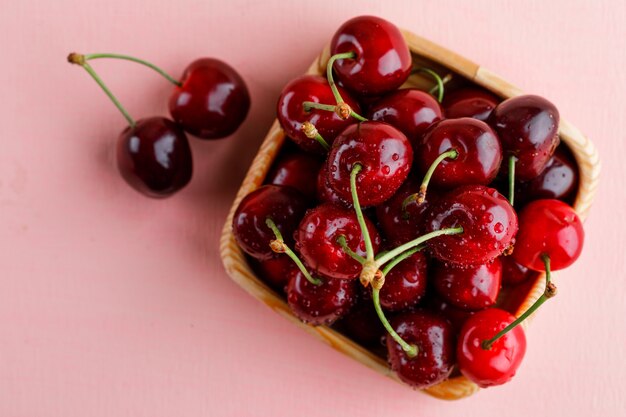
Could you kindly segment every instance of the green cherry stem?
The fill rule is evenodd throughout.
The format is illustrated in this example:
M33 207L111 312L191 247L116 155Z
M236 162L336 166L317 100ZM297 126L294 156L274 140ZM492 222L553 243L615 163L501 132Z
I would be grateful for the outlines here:
M404 212L407 205L414 201L421 205L426 199L426 194L429 183L438 165L446 159L450 159L455 160L458 156L458 151L455 149L451 149L445 152L444 152L437 157L430 166L427 171L420 186L418 193L410 195L404 200L402 206Z
M365 258L355 252L351 249L349 247L347 243L346 237L344 235L340 235L337 239L337 242L345 253L358 262L362 264L365 262Z
M68 62L78 65L84 68L88 74L92 77L105 93L122 114L127 120L132 129L136 126L136 122L113 94L108 88L92 67L87 63L84 55L75 53L70 53L67 58Z
M508 163L509 177L508 175L509 185L509 201L512 207L514 204L514 197L515 175L515 167L517 160L518 159L514 156L512 154L509 158Z
M442 84L445 86L452 78L453 77L451 73L448 73L442 80ZM428 91L429 94L434 95L435 92L438 91L440 85L436 84Z
M276 239L270 242L271 249L276 253L283 253L290 257L297 266L308 281L315 285L319 285L323 282L321 280L312 276L298 257L289 247L284 241L282 234L272 219L268 217L266 220L266 225L271 229L274 234Z
M380 303L380 289L373 286L372 291L372 297L374 305L375 310L381 322L387 331L390 335L402 348L408 357L411 358L417 356L418 350L417 345L410 344L403 340L397 333L393 328L385 316Z
M397 256L408 250L418 246L426 242L431 239L441 236L446 235L452 235L459 234L463 233L463 227L459 226L460 227L448 228L442 229L431 232L421 236L398 247L388 252L383 256L378 258L376 261L378 265L383 265L390 261Z
M404 260L423 249L423 246L419 246L412 249L406 251L397 256L385 265L382 271L385 276L397 265Z
M330 148L330 146L326 140L319 133L316 127L310 122L306 121L301 126L301 130L304 134L304 135L310 139L315 139L327 152Z
M361 164L357 163L353 167L351 171L350 178L351 195L352 195L353 204L355 211L365 244L366 250L366 260L372 262L375 260L375 255L371 239L360 204L356 186L356 178L363 168Z
M542 258L545 267L546 287L544 293L535 301L536 302L514 321L490 339L482 342L482 349L489 350L493 344L511 330L520 324L532 314L544 303L549 299L553 297L557 294L557 287L551 282L550 261L549 256L544 254Z
M423 72L429 75L435 80L437 88L435 91L437 92L437 100L440 104L442 102L444 93L444 84L442 78L434 71L428 68L422 67L414 70L413 73L418 73ZM430 94L434 94L434 90L432 93L429 91Z
M127 55L111 53L97 53L93 54L84 54L84 60L87 61L95 59L110 58L131 61L145 66L152 69L158 73L170 82L175 85L181 87L182 83L171 76L163 70L155 65L151 63L141 59Z
M334 80L333 71L333 66L336 61L342 59L352 59L356 58L356 53L352 51L349 52L336 54L330 57L326 67L327 79L330 87L337 103L338 104L344 102L337 88L336 84Z

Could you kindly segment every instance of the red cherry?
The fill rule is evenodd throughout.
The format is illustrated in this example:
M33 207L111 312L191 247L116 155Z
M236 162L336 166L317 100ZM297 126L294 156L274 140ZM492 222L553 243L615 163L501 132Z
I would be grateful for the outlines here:
M307 212L299 225L296 236L296 247L306 264L317 273L330 278L353 279L358 277L361 271L361 264L346 253L338 241L340 236L344 236L348 247L360 256L366 256L366 249L356 214L351 210L329 203L325 203ZM372 222L366 218L366 223L375 253L380 245L380 237Z
M503 285L513 286L537 277L538 272L525 267L515 262L512 256L503 256L501 258L503 271L502 272L502 281Z
M433 256L442 261L463 265L475 265L485 263L495 258L511 245L518 228L517 216L513 208L508 201L494 189L479 185L470 185L457 188L438 199L427 209L424 228L427 233L454 227L463 227L463 232L459 234L440 236L429 242L428 246Z
M516 243L513 257L516 262L528 268L540 271L545 271L544 256L549 257L551 271L565 268L574 263L581 253L584 241L584 232L581 220L572 207L558 200L536 200L524 207L520 213L520 229L516 239Z
M387 345L389 361L392 368L397 374L401 380L415 388L425 388L436 384L446 379L452 373L454 362L454 332L451 324L443 318L432 313L423 311L402 313L391 320L392 326L401 337L407 342L415 345L418 351L416 357L409 357L402 348L391 336L387 334Z
M515 317L503 310L495 308L490 308L473 314L465 323L459 337L457 347L457 358L460 371L469 379L483 388L502 384L508 382L515 374L523 359L526 349L526 340L524 330L519 326L514 328L496 341L486 350L483 346L483 342L491 338L514 321Z
M379 95L396 89L402 85L410 75L412 60L408 46L402 34L396 26L386 20L372 16L360 16L351 19L344 23L335 33L331 42L331 55L342 53L352 52L356 54L355 58L338 60L334 66L338 78L347 89L362 95Z
M477 310L489 307L495 304L500 291L502 275L502 264L499 257L488 263L473 266L463 267L453 264L446 264L438 263L433 269L432 278L434 286L440 296L453 305L460 308L470 310Z
M335 104L335 98L327 80L321 76L311 75L304 75L288 83L283 89L277 104L277 113L278 119L286 134L304 150L317 153L325 153L326 151L317 141L306 136L302 129L303 123L308 122L313 124L323 139L329 144L333 142L337 135L349 125L356 123L356 119L350 118L345 120L339 117L335 112L318 109L305 110L303 102L311 102L325 104ZM360 106L345 90L338 88L344 101L356 112L360 112Z
M426 292L427 276L427 258L422 252L417 252L412 255L395 266L385 277L385 282L380 291L380 303L382 307L389 311L399 311L415 305L423 298Z
M326 202L333 203L349 208L353 205L340 198L337 194L330 186L328 180L328 176L327 165L323 164L318 173L317 182L317 198L320 203L324 203Z
M354 281L331 279L322 280L321 284L315 285L307 280L300 270L295 270L292 274L287 287L287 298L289 306L296 316L306 323L313 325L329 325L347 313L355 302L357 293Z
M297 268L294 262L285 254L278 254L273 257L266 260L260 261L253 258L251 259L253 267L261 279L274 289L282 293L286 290L286 287L292 274Z
M270 217L282 234L288 246L294 241L292 237L307 208L307 200L300 192L293 188L273 185L265 185L253 191L243 198L236 210L233 219L233 233L239 246L245 252L251 256L260 260L266 260L276 256L270 247L270 242L276 238L274 232L267 226L266 221Z
M442 104L447 119L452 119L468 117L484 121L486 121L494 108L498 105L500 99L494 95L484 90L470 87L471 88L465 88L446 94Z
M202 58L193 62L186 68L180 81L180 86L176 87L169 100L169 110L174 120L182 126L184 130L198 137L205 139L219 139L230 135L235 132L245 119L250 108L250 98L246 84L236 70L224 62L214 58Z
M359 302L341 321L336 323L338 329L352 339L363 346L375 348L381 346L383 338L387 332L379 320L377 316L370 299Z
M401 89L388 94L373 104L370 108L368 114L369 119L388 123L395 127L404 133L411 143L414 149L418 147L426 130L434 123L437 122L443 118L441 107L435 98L429 94L423 91L415 89Z
M119 171L126 182L138 191L150 197L166 197L181 189L188 184L192 175L192 155L186 135L175 123L168 119L159 117L138 120L134 127L129 126L120 135L117 146L117 163Z
M347 201L352 201L350 182L351 173L356 164L361 165L362 169L357 176L357 190L360 203L364 206L378 205L392 196L398 189L407 177L410 170L413 158L413 151L405 135L390 125L380 122L368 121L349 126L338 136L333 145L327 159L327 167L329 184L336 192L339 197Z
M282 155L276 161L266 178L266 182L272 184L286 186L290 186L299 190L300 192L311 200L315 200L317 192L317 174L323 164L322 160L313 155L299 152Z
M452 325L456 333L458 333L467 319L474 314L474 311L466 310L461 309L453 305L436 294L427 295L425 307L436 314L440 315L447 319Z

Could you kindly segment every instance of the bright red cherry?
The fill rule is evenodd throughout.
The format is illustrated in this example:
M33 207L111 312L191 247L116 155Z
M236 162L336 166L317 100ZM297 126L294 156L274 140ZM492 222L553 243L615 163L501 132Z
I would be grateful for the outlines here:
M513 253L514 260L523 266L539 271L545 271L544 257L548 257L550 261L550 269L554 271L568 267L580 256L584 241L584 232L581 220L572 207L558 200L549 199L532 201L520 211L520 229L516 239L515 249Z
M503 256L501 258L503 270L502 271L502 281L503 285L513 286L537 277L538 276L538 272L525 267L515 262L512 256Z
M439 295L456 307L469 310L478 310L495 305L500 290L502 277L502 264L499 257L488 263L472 266L462 267L455 264L448 264L438 263L432 270L432 282Z
M282 293L286 290L286 287L292 274L297 268L296 264L285 254L276 254L274 257L261 261L252 258L252 263L253 267L261 279L274 289Z
M431 204L426 214L424 228L427 233L448 228L462 227L464 232L457 234L440 236L428 242L428 246L433 256L442 261L463 265L473 265L482 264L494 259L505 251L512 243L518 228L517 216L513 208L508 201L494 189L479 185L471 185L457 188L441 197Z
M349 125L356 123L355 118L342 119L335 112L318 109L304 109L303 102L311 102L323 104L335 104L335 98L327 80L321 76L313 75L304 75L288 83L283 89L277 104L277 113L278 119L286 134L304 150L317 153L323 153L327 152L316 140L308 137L302 129L303 123L308 122L313 124L321 136L328 144L332 144L337 135ZM356 112L360 112L360 106L346 91L338 87L339 92L346 103Z
M356 301L357 291L354 281L331 279L322 280L320 285L315 285L307 280L300 270L295 270L292 274L287 287L287 299L289 306L296 316L306 323L313 325L330 325L339 318L347 314Z
M341 235L345 238L348 248L361 256L366 256L366 249L355 211L330 203L326 203L308 211L300 223L296 235L296 247L305 262L313 271L324 276L332 278L353 279L358 277L361 271L361 264L348 255L339 242ZM377 251L380 245L380 237L372 222L366 218L367 228L370 234L374 250Z
M287 246L293 242L293 234L305 213L307 206L307 200L300 192L293 188L273 185L263 185L243 198L236 210L233 219L233 233L241 249L254 258L261 260L266 260L276 256L270 247L270 242L276 239L274 232L267 226L266 221L269 217L273 221L281 233Z
M500 103L493 111L489 118L489 122L496 132L501 141L507 158L511 156L516 157L515 168L515 178L521 181L531 180L542 172L559 143L558 131L559 121L559 113L556 107L549 101L541 97L533 95L524 95L511 98ZM508 173L508 164L503 164L503 173Z
M327 168L329 184L339 197L347 201L352 201L350 182L351 172L357 164L362 166L362 170L357 174L357 191L360 204L364 206L371 206L380 204L392 196L398 189L407 177L411 168L413 157L413 151L410 144L405 135L391 125L380 122L368 121L349 126L335 140L327 159Z
M327 203L325 202L334 203L348 208L352 207L352 204L341 199L337 194L330 186L328 179L327 165L323 164L318 173L317 182L317 198L320 203Z
M300 192L311 200L315 200L317 192L317 174L323 164L322 160L314 155L300 152L281 155L277 160L268 174L266 178L266 182L272 184L286 186L290 186L299 190Z
M427 266L428 262L426 256L421 252L417 252L412 255L395 266L385 277L385 282L380 291L380 303L382 307L389 311L399 311L416 305L424 296L426 292L427 276Z
M126 182L138 191L151 197L166 197L181 189L188 184L192 176L192 155L186 135L175 123L168 119L160 117L153 117L138 120L134 126L127 127L120 135L117 146L117 163L119 171Z
M396 332L407 342L417 347L417 356L409 357L398 343L388 334L387 339L388 358L392 368L397 374L401 380L415 388L425 388L436 384L448 378L453 369L455 357L454 343L455 335L451 324L445 319L432 313L424 311L402 313L392 319L391 323Z
M372 16L360 16L351 19L344 23L335 33L331 42L331 55L351 52L355 54L354 58L337 60L334 67L338 78L347 89L361 95L380 95L398 88L406 81L410 74L412 63L411 53L402 34L396 26L386 20Z
M174 120L188 132L203 139L217 139L226 137L234 133L246 118L250 105L249 93L245 82L235 69L224 62L214 58L201 58L191 63L185 70L180 81L180 86L176 87L169 100L169 109Z
M494 108L498 105L500 99L494 95L484 90L470 87L457 90L446 94L442 104L447 119L452 119L468 117L484 121L486 121Z
M515 317L506 311L495 308L490 308L478 312L467 319L461 331L458 341L456 354L460 371L469 379L483 388L502 384L508 382L515 374L523 359L526 349L526 339L523 327L517 326L493 343L490 347L486 348L483 344L514 321Z
M417 149L425 132L433 123L437 122L443 118L441 107L435 98L431 95L423 91L415 89L402 89L390 93L383 97L372 105L369 109L368 118L375 121L387 122L404 133L411 143L414 149Z

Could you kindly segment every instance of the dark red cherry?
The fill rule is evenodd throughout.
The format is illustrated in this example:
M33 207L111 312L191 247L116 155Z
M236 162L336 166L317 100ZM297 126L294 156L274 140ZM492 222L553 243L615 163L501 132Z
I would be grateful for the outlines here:
M505 153L505 158L514 155L517 159L515 166L515 179L522 181L531 180L542 172L559 143L558 131L559 121L559 112L552 103L541 97L533 95L524 95L511 98L499 104L490 115L489 122L496 132L502 143ZM503 174L508 174L508 164L502 164Z
M383 286L380 290L380 303L382 307L389 311L399 311L416 305L424 296L426 292L427 276L427 266L428 262L426 257L422 252L417 252L395 266L385 277L385 282Z
M467 319L475 312L473 311L461 309L453 305L436 294L428 294L425 300L425 307L429 310L446 318L452 325L456 333L458 333Z
M495 305L500 290L502 277L502 264L499 257L491 261L483 264L464 267L449 263L438 263L434 266L432 274L432 282L439 295L456 307L469 310L478 310Z
M396 89L402 85L409 77L412 65L412 59L407 43L402 34L396 26L386 20L372 16L360 16L351 19L344 23L335 33L331 42L331 54L351 52L356 53L356 58L339 60L333 65L338 78L346 88L358 94L365 95L379 95Z
M447 119L452 119L468 117L484 121L486 121L494 108L498 105L500 99L494 95L484 90L470 87L454 91L446 94L442 104Z
M277 185L290 186L299 190L300 192L311 200L316 199L317 189L317 182L318 172L323 164L321 159L313 155L300 152L283 155L277 160L268 174L265 182Z
M460 234L439 236L428 242L428 246L433 256L442 261L463 265L476 265L485 263L497 257L512 244L518 228L517 216L513 208L508 201L494 189L479 185L470 185L457 188L438 199L431 204L426 214L424 228L427 233L446 228L462 227L464 232Z
M296 264L285 254L276 254L274 257L261 261L252 258L252 263L253 267L261 279L274 289L280 292L284 292L292 274L297 268Z
M230 135L235 132L245 119L250 108L250 98L246 84L236 70L224 62L213 58L202 58L193 62L186 68L180 81L181 87L176 87L169 100L169 110L174 120L188 132L203 139L219 139Z
M295 315L306 323L313 325L330 325L339 318L346 315L356 300L357 293L355 281L349 280L326 279L322 281L320 285L313 284L306 279L300 270L294 270L287 286L287 298L289 306Z
M319 202L324 203L326 202L333 203L349 208L352 207L352 204L347 202L340 198L334 190L329 186L327 168L326 164L323 164L318 173L317 182L317 198Z
M506 311L495 308L490 308L478 312L473 315L465 322L459 337L457 347L457 358L460 371L469 379L483 388L502 384L508 382L515 374L524 356L526 349L526 341L525 334L521 326L516 327L494 342L488 350L483 347L483 342L490 339L514 321L515 317Z
M341 119L335 112L317 109L304 110L303 102L308 101L317 103L335 105L336 101L327 80L321 76L313 75L304 75L288 83L283 89L277 104L277 114L279 122L289 137L304 150L317 153L326 153L325 149L314 139L308 138L301 129L304 122L312 123L326 142L331 144L339 133L350 125L356 123L356 119L351 117L345 120ZM360 106L346 91L338 87L339 92L344 101L356 112L360 112Z
M388 94L373 104L370 108L367 114L369 119L388 123L392 125L404 133L411 143L414 149L418 147L426 130L434 123L443 118L441 107L435 98L431 95L423 91L415 89L401 89Z
M415 388L425 388L436 384L446 379L451 374L455 361L455 335L451 324L444 318L433 313L424 311L403 313L393 318L391 324L401 338L410 344L416 345L418 350L417 356L410 358L396 341L388 334L387 339L388 358L392 368L397 374L401 380Z
M471 184L487 185L496 177L502 161L502 148L496 135L490 127L482 121L470 118L443 120L432 127L426 134L421 145L416 153L416 164L422 174L426 173L433 162L443 153L452 149L456 150L458 154L456 158L446 158L438 164L431 178L431 183L437 187L451 188L462 185Z
M349 248L361 256L366 257L365 245L358 222L357 217L354 211L331 203L325 203L308 211L299 225L296 236L296 247L306 264L317 273L330 278L352 279L358 277L361 271L361 264L345 253L338 241L340 236L344 236ZM365 218L375 252L377 252L380 245L380 237L372 222Z
M413 158L413 151L409 142L404 134L392 126L381 122L368 121L349 126L338 136L333 145L327 159L327 168L329 184L341 199L352 202L350 183L351 170L358 164L363 167L357 177L356 186L360 204L364 206L372 206L380 204L392 196L402 184L409 174Z
M386 331L379 319L375 311L372 301L368 299L360 301L341 321L336 323L339 330L358 343L367 347L382 347L382 341Z
M550 267L552 271L563 269L574 263L581 253L584 241L584 232L581 220L572 207L558 200L550 199L533 201L523 208L519 216L520 229L516 239L515 249L512 256L516 262L526 267L539 271L545 271L543 255L550 257Z
M134 127L127 127L120 135L117 146L117 163L119 171L126 182L138 191L148 196L157 198L169 196L187 185L191 178L193 167L191 151L186 135L175 123L168 119L160 117L139 119Z
M515 262L512 256L503 256L501 258L503 270L502 271L502 284L511 286L519 284L535 278L538 276L538 272L525 267Z
M293 188L274 185L263 185L243 198L236 210L233 219L233 233L241 249L251 256L260 260L266 260L276 256L270 247L270 242L275 239L275 235L266 223L267 217L271 218L280 231L286 244L290 246L293 242L293 234L305 213L307 206L307 200L300 192Z

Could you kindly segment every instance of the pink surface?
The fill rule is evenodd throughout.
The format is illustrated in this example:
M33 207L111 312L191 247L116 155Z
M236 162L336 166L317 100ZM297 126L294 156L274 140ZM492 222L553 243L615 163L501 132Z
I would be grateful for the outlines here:
M467 2L441 1L365 2L353 0L296 2L270 1L30 1L0 3L0 49L2 53L0 119L0 417L182 416L361 416L436 415L440 416L623 415L625 411L626 367L626 285L625 167L626 97L626 3L581 1ZM243 292L224 273L218 253L218 237L230 203L252 157L272 120L275 101L283 84L304 71L343 20L362 13L376 14L461 53L527 90L551 98L564 115L597 143L604 166L601 188L587 225L587 244L579 263L557 276L560 296L548 303L530 329L527 357L513 382L459 402L443 402L405 388L348 359L299 330ZM139 195L121 180L114 167L113 148L124 121L83 71L64 62L71 50L83 52L124 52L150 59L177 75L196 56L218 56L240 69L254 97L250 117L238 133L224 142L192 142L197 171L191 185L173 198L158 202ZM102 61L95 67L136 117L164 114L171 87L156 75L129 63Z

